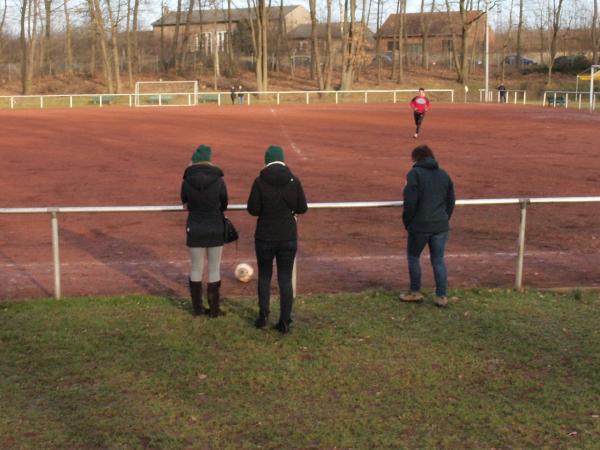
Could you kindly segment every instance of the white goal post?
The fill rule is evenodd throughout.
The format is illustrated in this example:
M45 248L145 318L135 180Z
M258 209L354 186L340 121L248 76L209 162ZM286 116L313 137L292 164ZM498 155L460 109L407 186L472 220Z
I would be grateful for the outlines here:
M160 81L137 81L135 87L135 107L165 106L195 106L198 102L198 81Z

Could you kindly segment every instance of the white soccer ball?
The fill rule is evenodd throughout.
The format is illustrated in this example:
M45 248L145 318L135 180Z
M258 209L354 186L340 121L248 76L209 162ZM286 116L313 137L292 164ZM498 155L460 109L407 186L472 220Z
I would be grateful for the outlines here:
M254 273L254 269L249 264L245 263L241 263L236 266L234 274L236 278L241 282L246 283L251 280Z

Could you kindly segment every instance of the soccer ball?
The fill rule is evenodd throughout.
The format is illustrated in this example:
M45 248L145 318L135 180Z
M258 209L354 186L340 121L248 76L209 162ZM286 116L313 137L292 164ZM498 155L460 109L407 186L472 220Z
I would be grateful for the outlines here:
M241 282L245 283L249 282L252 278L254 270L249 264L245 263L241 263L236 266L234 273L236 278Z

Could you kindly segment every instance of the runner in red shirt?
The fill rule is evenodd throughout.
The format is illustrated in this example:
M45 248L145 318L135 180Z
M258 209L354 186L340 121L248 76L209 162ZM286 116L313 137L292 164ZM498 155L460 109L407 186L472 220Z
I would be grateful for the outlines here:
M423 120L426 112L430 109L430 103L428 99L425 95L425 91L423 88L419 88L419 93L411 100L410 105L414 112L414 118L416 126L416 131L413 138L417 138Z

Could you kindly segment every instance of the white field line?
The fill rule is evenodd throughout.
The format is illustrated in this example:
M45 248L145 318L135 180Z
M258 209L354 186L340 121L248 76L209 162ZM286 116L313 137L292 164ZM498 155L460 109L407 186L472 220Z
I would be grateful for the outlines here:
M65 268L83 266L107 266L116 265L156 267L161 267L166 264L171 265L184 265L189 264L189 259L181 259L162 261L132 260L122 260L116 259L109 261L74 261L61 263L61 267ZM300 256L297 258L299 263L306 262L321 262L325 263L334 262L386 261L402 261L407 258L403 252L401 254L395 255L367 255L345 256L310 256L304 257ZM449 253L444 256L450 259L506 258L513 258L517 256L517 252L463 252L459 253ZM531 251L525 253L525 257L533 257L540 258L566 256L600 256L597 254L578 253L562 251ZM0 264L0 268L4 269L19 268L30 269L41 268L45 269L51 267L51 262L35 262L33 263L10 263ZM243 258L235 259L225 259L221 262L228 265L239 263ZM422 257L427 258L427 254L425 251Z
M299 156L302 161L307 160L307 158L299 147L291 138L289 134L286 129L280 121L277 121L278 125L280 129L281 133L284 137L289 142L290 146L295 153ZM273 116L277 116L278 114L276 109L270 107L270 110Z

